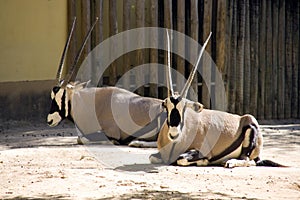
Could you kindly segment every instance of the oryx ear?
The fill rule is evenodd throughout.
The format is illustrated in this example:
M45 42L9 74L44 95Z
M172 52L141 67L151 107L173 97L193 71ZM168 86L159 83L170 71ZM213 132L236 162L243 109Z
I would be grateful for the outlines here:
M163 109L166 108L167 103L167 99L166 98L163 102L162 100L162 107Z
M90 82L91 81L86 81L88 82L85 82L78 84L75 85L75 89L81 89L87 87L87 86Z
M201 112L204 108L204 107L201 103L197 102L194 102L190 101L189 103L188 101L186 105L188 105L186 106L192 109L197 112Z

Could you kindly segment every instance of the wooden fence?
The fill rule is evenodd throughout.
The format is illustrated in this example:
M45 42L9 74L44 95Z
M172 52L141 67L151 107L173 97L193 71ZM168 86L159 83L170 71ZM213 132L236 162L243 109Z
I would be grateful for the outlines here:
M79 44L83 37L96 17L99 17L99 21L93 34L92 39L85 51L85 55L99 43L110 36L120 32L138 27L163 27L176 30L190 36L201 44L212 30L212 38L206 50L211 56L222 75L224 81L228 103L227 111L240 114L250 113L260 119L281 119L300 118L300 103L299 34L299 17L300 4L298 0L189 0L166 0L162 1L152 0L100 0L82 1L68 0L68 16L70 25L75 15L80 19L81 24L72 40L73 44ZM153 49L144 50L142 49L123 56L112 64L99 84L100 86L104 84L114 85L120 76L133 67L145 63L166 63L165 51ZM211 77L204 83L199 73L193 84L194 90L198 92L198 101L202 103L207 107L214 107L208 91L214 91L216 72L208 67L201 72L202 76ZM142 95L163 98L167 90L156 85L148 85L136 91ZM172 63L180 73L187 75L191 67L185 60L173 54ZM76 52L76 45L72 45L73 47L69 55L69 61L73 58ZM158 72L151 72L151 79L155 80L158 76ZM130 84L128 79L124 84ZM193 50L186 50L190 54ZM185 48L184 45L177 48ZM118 62L122 64L120 68ZM177 84L181 84L177 79Z

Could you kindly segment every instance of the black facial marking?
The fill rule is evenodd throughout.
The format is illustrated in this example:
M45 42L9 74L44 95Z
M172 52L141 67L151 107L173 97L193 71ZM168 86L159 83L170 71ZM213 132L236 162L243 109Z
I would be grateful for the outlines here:
M61 107L62 109L60 110L58 105L55 99L56 98L52 99L52 100L50 109L49 114L54 114L52 113L58 112L62 119L66 118L65 117L65 105L66 91L64 90L61 100L61 105L62 103ZM55 94L59 91L56 91L56 88L61 89L58 87L55 87L54 86L53 91Z
M170 100L171 102L174 106L175 107L171 110L170 115L170 121L167 121L167 124L170 126L176 127L180 124L181 118L180 114L177 108L176 109L176 105L182 100L182 97L179 96L178 98L170 97Z
M51 103L51 107L50 108L49 114L53 114L54 112L58 112L59 110L59 106L58 106L56 101L55 100L54 98Z
M181 119L179 111L175 108L173 110L172 108L170 115L170 119L169 126L177 127L180 123Z
M61 111L60 109L59 113L62 119L66 118L65 117L65 106L66 108L65 102L66 94L66 90L64 90L61 100L61 105L62 103L61 107Z
M174 105L175 108L176 106L182 99L183 98L179 96L179 97L175 99L174 97L170 97L170 100Z
M54 94L56 94L60 89L61 88L57 86L56 85L53 89Z

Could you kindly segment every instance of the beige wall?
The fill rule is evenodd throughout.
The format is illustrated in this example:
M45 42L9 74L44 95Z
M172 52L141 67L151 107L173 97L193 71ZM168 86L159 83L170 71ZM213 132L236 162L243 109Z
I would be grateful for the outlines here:
M45 80L54 79L63 47L66 39L67 31L67 0L0 0L0 82L32 80Z

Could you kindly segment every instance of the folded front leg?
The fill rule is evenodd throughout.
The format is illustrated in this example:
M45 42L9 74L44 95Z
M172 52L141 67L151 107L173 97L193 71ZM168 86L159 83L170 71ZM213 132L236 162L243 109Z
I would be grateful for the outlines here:
M207 166L209 162L207 158L202 155L198 150L189 150L188 152L181 154L177 160L177 165L184 166L196 165L199 166Z

